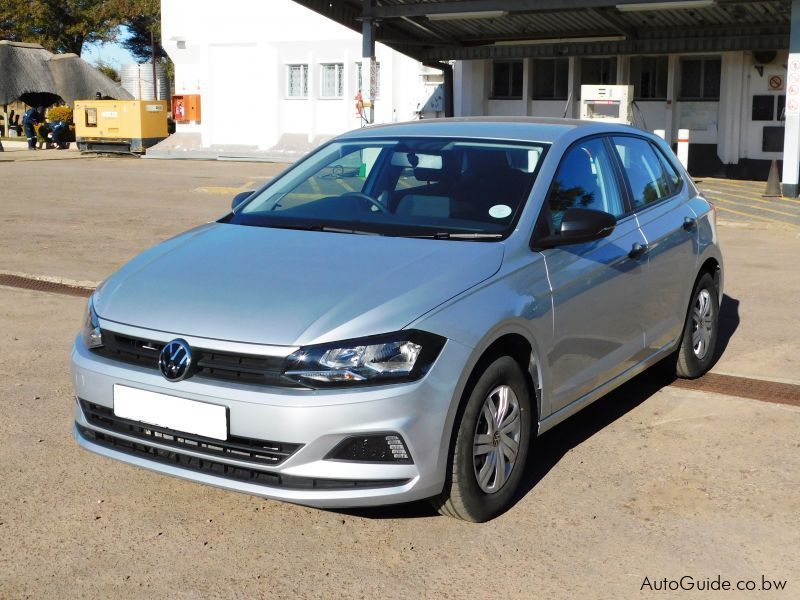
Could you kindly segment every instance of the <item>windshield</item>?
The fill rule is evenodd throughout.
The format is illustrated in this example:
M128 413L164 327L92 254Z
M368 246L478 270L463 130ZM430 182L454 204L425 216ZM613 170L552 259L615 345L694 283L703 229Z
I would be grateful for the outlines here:
M500 239L510 233L530 191L545 150L542 144L424 138L402 138L389 140L363 140L334 142L323 147L238 208L226 220L233 224L403 236L475 239Z

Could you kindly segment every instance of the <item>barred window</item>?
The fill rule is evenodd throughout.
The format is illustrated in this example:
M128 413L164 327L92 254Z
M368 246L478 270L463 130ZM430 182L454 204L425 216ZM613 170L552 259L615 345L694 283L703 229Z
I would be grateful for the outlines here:
M539 99L567 100L568 95L569 60L565 58L560 58L556 59L534 59L533 64L533 75L532 98Z
M369 87L370 83L368 69L367 72L362 75L362 62L356 62L356 90L362 90L362 93L365 98L369 95ZM380 63L376 61L376 83L375 98L377 99L380 95Z
M720 96L721 68L721 60L718 56L713 58L681 59L681 83L679 100L719 100Z
M287 66L287 96L294 98L306 98L308 95L308 64L291 64Z
M320 93L320 97L331 98L343 97L343 69L344 65L341 63L333 63L331 64L321 64Z
M632 57L630 64L630 80L634 87L634 93L635 99L658 100L665 100L667 96L668 62L668 56L652 56L648 57Z
M495 61L492 65L492 98L507 99L518 99L522 97L523 81L523 61Z

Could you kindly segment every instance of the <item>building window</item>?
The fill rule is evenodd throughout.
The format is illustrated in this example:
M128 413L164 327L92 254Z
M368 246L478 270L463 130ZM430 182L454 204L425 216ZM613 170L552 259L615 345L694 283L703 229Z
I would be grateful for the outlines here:
M356 90L361 90L364 97L368 96L370 83L368 73L363 74L362 67L362 62L356 62L356 75L357 73L356 82ZM380 83L381 79L380 74L380 63L376 61L376 83L375 98L379 98L380 94Z
M581 85L611 85L616 84L617 61L616 57L609 57L605 58L585 58L581 59L580 73Z
M308 64L291 64L287 66L287 96L291 98L306 98L308 95Z
M568 96L569 59L535 59L533 62L533 79L532 98L537 99L566 100Z
M493 61L492 86L492 98L505 99L521 99L523 86L523 65L522 61Z
M720 95L721 63L721 58L704 58L700 59L682 59L681 64L681 85L679 99L684 100L719 100Z
M321 64L320 91L320 97L327 98L339 98L343 97L343 91L344 65L341 63L333 63L329 64Z
M667 96L668 57L664 56L656 57L632 57L630 65L631 73L631 82L634 86L634 98L638 100L666 100Z

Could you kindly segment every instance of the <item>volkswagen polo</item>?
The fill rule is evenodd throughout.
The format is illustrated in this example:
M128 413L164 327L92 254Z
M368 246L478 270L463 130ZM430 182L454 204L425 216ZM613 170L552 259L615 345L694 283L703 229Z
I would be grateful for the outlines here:
M258 190L237 196L229 213L146 251L103 282L89 301L84 325L71 354L76 397L74 435L83 448L135 465L219 487L319 507L352 507L430 499L442 513L471 521L489 520L512 504L527 461L537 461L531 440L658 361L667 361L679 377L697 377L709 368L714 355L722 284L722 258L718 245L714 213L663 140L632 127L563 120L454 119L365 128L333 139Z

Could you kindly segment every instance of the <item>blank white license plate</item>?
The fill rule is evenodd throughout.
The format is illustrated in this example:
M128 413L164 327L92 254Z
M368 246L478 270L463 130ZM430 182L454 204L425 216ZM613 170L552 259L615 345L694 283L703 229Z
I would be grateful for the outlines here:
M118 417L179 431L222 440L227 439L227 418L226 407L118 385L114 385L114 414Z

